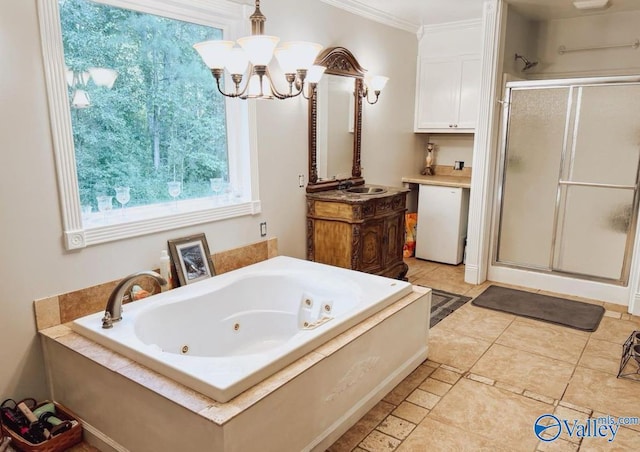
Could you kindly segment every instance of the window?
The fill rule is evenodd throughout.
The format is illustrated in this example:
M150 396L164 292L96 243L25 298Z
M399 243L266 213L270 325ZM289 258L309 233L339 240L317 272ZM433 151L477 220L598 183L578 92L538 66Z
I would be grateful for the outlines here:
M57 167L67 249L219 219L258 213L261 205L254 195L255 165L250 164L256 153L250 145L248 119L251 115L246 102L226 100L217 91L211 74L192 47L194 43L211 39L233 39L235 25L242 22L241 7L212 0L207 8L196 0L182 2L131 0L40 0L39 9Z

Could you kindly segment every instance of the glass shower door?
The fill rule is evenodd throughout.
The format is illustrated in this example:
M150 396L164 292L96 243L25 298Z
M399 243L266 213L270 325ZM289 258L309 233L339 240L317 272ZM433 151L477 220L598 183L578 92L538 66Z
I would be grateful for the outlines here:
M530 82L508 84L507 97L509 112L503 139L504 143L499 196L500 207L498 221L495 262L504 265L548 272L554 272L583 278L624 283L628 280L631 250L635 233L638 205L637 187L640 156L640 86L638 82L616 83L574 83L559 81L557 85L546 83L536 87Z
M640 85L636 84L620 85L589 85L576 88L575 117L568 142L571 156L559 182L560 203L557 230L557 241L554 252L553 268L559 271L616 280L626 280L627 253L628 243L633 233L630 228L635 222L636 187L640 154L640 92Z
M501 196L502 204L497 261L505 263L549 270L554 232L554 219L557 197L557 184L560 170L567 115L571 92L568 87L555 88L513 89L507 99L510 103L510 113L508 121Z

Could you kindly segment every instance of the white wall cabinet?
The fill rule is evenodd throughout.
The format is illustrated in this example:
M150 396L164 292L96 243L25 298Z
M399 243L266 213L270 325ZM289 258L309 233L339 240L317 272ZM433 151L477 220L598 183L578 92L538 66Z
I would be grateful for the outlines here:
M415 122L415 132L448 133L474 133L477 120L479 95L481 76L481 21L465 21L425 27L420 42L416 91Z

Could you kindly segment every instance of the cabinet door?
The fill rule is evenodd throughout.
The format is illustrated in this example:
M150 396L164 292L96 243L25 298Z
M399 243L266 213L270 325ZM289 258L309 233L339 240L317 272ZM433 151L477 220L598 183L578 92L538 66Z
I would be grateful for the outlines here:
M418 79L415 130L419 132L432 131L448 133L473 133L476 126L481 73L480 58L475 55L464 55L437 59L429 58L421 58Z
M481 80L481 63L479 57L466 56L461 58L460 67L461 72L458 103L457 128L459 129L474 130L477 123L479 100L479 91Z
M370 273L375 273L383 269L383 259L384 254L383 250L384 224L384 220L375 220L364 223L361 227L361 257L359 270Z
M387 267L396 262L402 261L403 257L404 234L405 230L404 221L404 212L401 212L396 215L385 220L384 229L383 245L384 247L384 266Z
M416 130L427 129L452 129L457 113L458 96L457 92L460 84L460 76L459 63L458 59L445 58L435 59L423 57L420 61L417 90L418 96L416 107L416 121L415 126Z

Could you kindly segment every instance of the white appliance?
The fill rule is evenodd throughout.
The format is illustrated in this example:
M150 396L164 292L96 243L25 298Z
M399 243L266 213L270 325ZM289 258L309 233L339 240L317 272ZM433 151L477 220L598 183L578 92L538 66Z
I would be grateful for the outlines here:
M420 184L419 189L417 226L415 255L417 258L456 265L463 261L464 248L467 232L469 197L469 189L465 188L448 187Z

